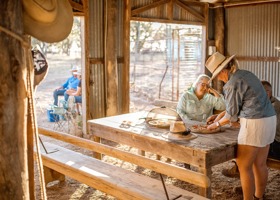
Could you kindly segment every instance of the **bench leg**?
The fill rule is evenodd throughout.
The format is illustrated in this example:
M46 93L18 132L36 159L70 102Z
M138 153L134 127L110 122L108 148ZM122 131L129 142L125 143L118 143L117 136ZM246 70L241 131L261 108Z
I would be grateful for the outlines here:
M44 171L45 183L46 185L50 182L54 181L59 180L60 182L65 181L65 175L64 175L45 166L43 167Z

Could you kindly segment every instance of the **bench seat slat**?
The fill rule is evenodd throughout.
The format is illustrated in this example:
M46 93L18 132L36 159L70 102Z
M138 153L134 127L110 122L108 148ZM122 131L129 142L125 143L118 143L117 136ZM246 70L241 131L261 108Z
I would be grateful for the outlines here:
M157 199L162 200L166 199L166 197L161 181L139 174L127 170L104 162L77 152L72 151L56 145L45 142L44 144L50 153L55 149L59 151L47 154L42 150L41 152L43 164L48 167L63 174L97 189L120 199L140 199L138 200L151 199L155 200ZM174 198L181 194L180 200L186 199L201 200L208 199L206 198L171 185L166 185L168 193L170 199Z

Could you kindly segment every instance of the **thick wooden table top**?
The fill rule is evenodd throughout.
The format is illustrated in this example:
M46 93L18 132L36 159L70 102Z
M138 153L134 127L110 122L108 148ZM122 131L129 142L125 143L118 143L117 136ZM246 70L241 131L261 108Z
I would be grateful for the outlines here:
M236 153L238 129L224 128L223 132L207 134L200 134L196 133L197 138L185 141L183 140L177 141L166 139L167 138L162 136L168 132L166 129L152 128L146 125L144 119L147 115L147 112L143 111L143 112L130 113L121 115L91 120L88 121L89 130L91 134L97 137L103 138L123 144L138 148L142 150L158 154L182 162L187 163L200 168L210 168L215 165L222 163L234 158ZM120 126L124 121L128 121L132 124L128 129Z

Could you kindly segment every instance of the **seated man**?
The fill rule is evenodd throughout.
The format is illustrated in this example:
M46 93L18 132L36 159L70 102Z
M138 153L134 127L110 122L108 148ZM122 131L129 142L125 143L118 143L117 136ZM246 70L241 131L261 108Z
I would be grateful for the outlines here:
M80 79L78 79L76 74L73 74L73 73L77 71L77 67L73 67L70 71L72 72L72 74L73 75L69 78L67 80L63 85L58 88L54 90L53 94L54 102L53 104L57 106L58 104L58 96L63 96L67 89L68 90L70 89L77 90L77 87L80 81L78 80Z
M273 143L270 144L270 150L269 148L268 158L272 158L278 160L280 160L280 101L276 98L272 96L272 88L271 84L267 81L261 81L271 102L277 114L277 120L276 135ZM224 169L222 172L222 174L228 177L239 177L239 173L238 168L235 161L232 162L234 162L234 166L232 168L228 169Z

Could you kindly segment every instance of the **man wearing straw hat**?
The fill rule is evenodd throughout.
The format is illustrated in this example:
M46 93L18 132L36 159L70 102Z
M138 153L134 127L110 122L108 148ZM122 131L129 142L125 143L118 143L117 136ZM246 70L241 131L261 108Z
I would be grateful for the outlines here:
M68 90L77 90L77 86L78 87L80 81L77 77L77 73L74 72L77 72L77 68L75 65L70 71L72 72L72 76L66 80L66 82L62 85L56 89L54 90L53 94L54 102L53 104L57 106L58 104L58 96L64 96L65 92Z
M243 200L263 199L264 192L266 187L268 174L266 162L270 144L274 141L276 129L276 113L271 103L268 98L265 90L260 80L252 73L248 71L239 69L239 65L234 55L229 57L226 57L218 52L217 52L210 56L205 65L212 74L212 79L216 78L225 84L223 88L226 104L226 110L223 118L215 120L212 124L208 126L208 129L214 129L229 123L234 122L240 119L240 129L237 141L237 163L240 173L240 177L243 193Z

